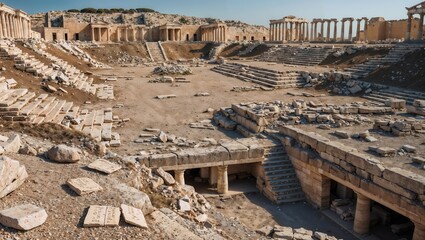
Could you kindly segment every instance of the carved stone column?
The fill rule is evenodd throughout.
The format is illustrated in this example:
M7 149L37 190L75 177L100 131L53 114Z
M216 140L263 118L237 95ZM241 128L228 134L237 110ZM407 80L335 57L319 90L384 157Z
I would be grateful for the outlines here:
M324 20L322 20L321 23L321 41L324 41L325 37L324 39Z
M330 40L330 34L331 30L330 32L331 28L331 20L327 20L327 36L326 41L329 42Z
M174 171L175 175L175 178L176 182L180 184L182 186L186 185L185 184L185 180L184 175L185 170L176 170Z
M1 17L2 31L2 32L3 35L1 36L5 38L8 37L7 28L7 26L5 14L6 13L2 12L0 13Z
M338 20L334 20L334 42L338 41L337 40L337 36L338 28L337 24L338 26Z
M361 29L360 31L360 26L362 19L357 19L357 34L356 32L357 37L357 41L360 41L360 35Z
M412 21L413 15L409 13L408 16L407 28L406 37L406 41L410 41L411 39L411 35Z
M424 19L424 13L421 13L420 16L419 26L418 37L418 41L422 41L423 39L423 35Z
M370 226L370 210L371 200L368 198L358 193L357 194L357 199L355 216L353 229L356 233L361 234L366 234L369 232Z
M345 40L345 20L342 20L341 36L341 42L344 42Z
M217 188L217 192L220 194L227 194L228 192L228 181L227 170L227 166L218 166L218 173Z
M287 38L286 40L287 36L287 22L283 22L283 37L282 41L285 42L286 42Z
M368 42L368 19L366 18L364 18L365 23L364 24L364 38L365 42Z
M348 21L350 22L349 25L349 40L351 43L352 39L353 27L353 20L351 19Z

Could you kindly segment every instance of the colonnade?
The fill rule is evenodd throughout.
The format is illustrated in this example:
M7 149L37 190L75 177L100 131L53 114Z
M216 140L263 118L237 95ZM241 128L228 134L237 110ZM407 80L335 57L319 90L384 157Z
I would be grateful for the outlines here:
M3 4L0 4L0 38L31 38L31 23L30 19L26 13L20 10L16 10L9 7Z
M169 25L164 25L160 27L160 40L163 41L180 41L182 40L181 33L181 27L177 26Z
M270 24L269 37L270 41L277 42L303 41L309 41L309 24L307 20L295 18L285 18L282 20L272 20Z
M217 187L217 193L220 194L227 194L228 192L228 166L224 165L222 166L213 167L211 168L216 168L216 172L217 182L216 181ZM183 186L185 185L185 181L184 174L185 170L174 170L174 177L176 181L178 184Z
M280 20L270 20L269 39L273 42L288 42L295 41L297 42L304 41L337 42L354 41L353 36L353 23L356 19L352 18L344 18L340 21L336 18L328 19L315 19L311 22L301 18L297 18L290 16L292 17L286 17ZM368 18L365 17L357 19L357 24L356 40L361 41L361 26L364 21L364 40L367 41ZM341 28L338 32L339 21L341 24ZM346 30L348 30L348 38L346 38ZM346 25L348 21L348 28ZM332 31L334 35L331 35Z
M213 25L203 26L201 31L201 40L204 41L224 42L226 41L226 27L227 26L219 24L221 25Z

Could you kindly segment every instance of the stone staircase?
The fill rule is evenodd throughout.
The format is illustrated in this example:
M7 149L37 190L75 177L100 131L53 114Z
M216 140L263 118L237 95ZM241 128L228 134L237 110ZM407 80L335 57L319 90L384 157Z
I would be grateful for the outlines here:
M146 46L151 57L153 62L166 62L166 58L164 54L165 54L161 47L159 42L146 42Z
M425 93L417 92L394 87L380 86L383 87L379 90L373 91L373 92L369 94L365 94L363 97L371 101L377 102L380 103L385 103L386 100L391 99L399 99L406 100L406 104L411 105L413 104L414 100L425 100Z
M0 56L4 59L14 60L15 64L15 68L18 70L30 73L41 78L46 81L57 81L64 85L70 86L80 90L94 95L98 95L102 97L102 99L114 99L113 90L108 92L106 96L104 91L101 91L105 86L93 84L93 79L87 76L75 67L69 64L65 61L55 56L54 56L40 48L36 47L36 45L26 44L28 46L37 53L50 60L52 64L48 66L37 59L35 56L24 53L10 41L6 40L0 42Z
M335 50L327 47L321 48L320 47L316 48L305 47L289 46L277 46L272 48L268 51L264 53L256 59L261 61L272 62L281 62L286 64L293 65L312 66L317 65L327 58L329 54Z
M237 78L244 81L251 82L264 86L268 88L287 88L302 87L305 83L305 81L299 73L295 72L283 72L272 70L236 63L227 63L216 66L211 70L230 77Z
M263 168L266 177L264 185L260 187L267 198L279 204L286 203L296 202L305 200L305 196L302 189L294 168L282 145L278 144L265 149Z
M80 107L76 106L71 102L61 100L47 94L41 94L37 96L34 92L31 92L23 88L21 89L9 89L0 91L0 119L8 121L14 121L27 122L36 124L47 123L54 123L63 125L74 129L89 135L98 141L107 141L111 145L119 146L119 134L112 132L113 123L117 121L117 117L113 117L111 108L96 110L80 109Z
M374 58L364 63L348 68L343 71L350 74L353 79L359 79L363 78L367 76L381 66L393 64L398 62L403 59L406 54L414 51L424 46L421 44L397 44L394 48L393 47L386 56L382 58Z

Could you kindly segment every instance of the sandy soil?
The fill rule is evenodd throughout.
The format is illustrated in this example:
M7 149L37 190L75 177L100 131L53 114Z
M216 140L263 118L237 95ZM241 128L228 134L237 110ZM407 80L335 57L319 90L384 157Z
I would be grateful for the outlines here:
M162 45L166 54L167 58L170 60L179 60L183 59L187 60L195 58L204 58L208 57L209 54L214 45L211 43L206 44L204 43L183 43L167 42L163 42Z

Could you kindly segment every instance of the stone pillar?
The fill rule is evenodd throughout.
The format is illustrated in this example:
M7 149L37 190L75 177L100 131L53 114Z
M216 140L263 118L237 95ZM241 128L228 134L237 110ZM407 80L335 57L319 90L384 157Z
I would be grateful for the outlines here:
M418 38L417 36L418 41L422 41L423 39L423 35L424 19L424 13L421 13L420 16L419 25Z
M6 21L8 36L10 38L14 37L12 36L11 27L10 14L6 14Z
M175 41L175 34L174 29L171 29L170 34L171 32L170 36L171 35L169 40L171 41Z
M368 42L368 20L367 18L363 19L365 20L364 25L364 36L365 42Z
M349 40L351 43L352 39L353 25L353 20L350 19L349 22L350 20L349 27Z
M278 29L278 35L277 33L278 39L277 39L279 42L282 41L282 23L278 23L277 26L278 26L277 31Z
M293 24L295 23L291 22L290 23L290 36L289 41L293 41Z
M269 41L272 41L272 25L270 22L269 29Z
M117 42L120 42L121 40L121 28L117 28Z
M331 25L331 20L327 20L327 36L326 41L329 42L330 40Z
M218 167L210 167L209 180L209 184L212 185L216 185L217 183Z
M425 226L419 223L417 223L413 221L414 225L415 225L414 232L412 239L413 240L421 240L425 239Z
M310 34L309 36L310 33L310 29L309 31L310 24L307 22L305 23L306 27L306 41L310 41Z
M92 41L95 42L96 41L95 36L95 29L92 25Z
M182 186L186 185L185 184L184 172L186 171L183 170L176 170L174 171L175 175L175 178L176 182Z
M337 26L338 22L336 19L334 22L334 42L338 41L337 40L337 31L338 33L337 28L338 30Z
M407 28L406 37L406 41L410 41L411 39L411 33L412 21L413 15L409 13L408 16Z
M317 22L313 22L312 25L313 23L312 30L312 35L311 33L312 37L312 40L316 41L317 35Z
M102 42L102 29L100 26L98 29L98 38L99 42Z
M227 166L218 166L218 171L217 188L217 192L220 194L227 194L228 192L228 181L227 170Z
M29 19L28 24L28 32L30 38L31 36L31 30L32 32L31 27L31 22Z
M164 41L168 41L169 37L169 35L168 28L165 28L164 32L165 30L165 37Z
M128 28L126 25L125 30L125 42L126 42L130 41L128 39Z
M368 233L370 228L370 212L371 200L364 196L358 193L357 194L357 199L355 216L353 230L357 233L362 235Z
M357 19L357 34L356 32L357 37L357 41L360 41L360 34L361 30L360 26L362 19Z
M107 37L107 41L109 44L110 40L110 29L108 28L106 29Z
M136 29L133 27L132 29L133 39L132 39L134 42L137 41L136 36Z
M2 28L3 36L4 38L8 37L7 26L5 14L6 13L2 12L0 14L1 14L1 18Z
M324 41L325 40L324 35L324 20L322 20L321 23L321 41Z
M345 20L340 21L342 22L341 35L341 42L344 42L345 40Z

